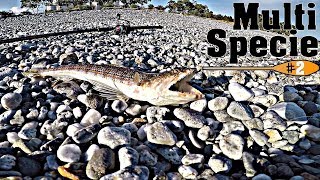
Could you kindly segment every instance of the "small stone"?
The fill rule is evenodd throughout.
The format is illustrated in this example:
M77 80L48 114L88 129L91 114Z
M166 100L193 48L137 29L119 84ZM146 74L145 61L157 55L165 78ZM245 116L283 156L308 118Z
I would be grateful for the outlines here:
M34 121L31 122L27 123L21 128L21 129L18 134L18 135L21 139L28 140L29 140L36 137L37 131L37 129L38 123Z
M197 112L189 109L181 108L176 108L173 113L176 117L184 122L186 126L193 128L198 128L198 129L204 126L205 121L205 117L200 114Z
M155 151L168 161L172 163L173 164L177 165L181 164L181 161L182 157L180 155L181 152L180 151L177 147L170 148L168 147L162 147L155 149Z
M2 155L0 158L0 169L5 170L11 170L16 164L16 158L14 156L10 155Z
M63 65L76 64L78 62L78 58L76 54L72 53L64 53L66 54L61 54L59 58L59 65Z
M118 113L122 113L123 112L127 109L128 105L125 101L120 100L116 100L112 103L111 107L114 111Z
M269 176L265 174L259 174L255 176L251 179L254 180L271 180L273 179Z
M289 140L287 141L291 144L295 144L300 140L299 135L300 133L296 131L285 131L281 133L283 134L282 135L284 139Z
M278 130L272 129L268 129L263 132L269 137L268 142L273 143L282 139L282 137L279 132Z
M57 170L59 166L56 160L57 156L56 158L56 155L50 155L46 157L46 159L47 163L46 163L51 170Z
M271 95L267 94L269 95L265 95L257 96L255 97L250 100L251 102L257 105L261 105L266 107L270 107L276 104L277 102L277 98L273 95Z
M78 162L82 153L79 147L75 144L67 144L59 147L57 151L57 156L61 161L66 162Z
M149 167L155 166L157 163L158 159L158 155L154 153L149 151L149 150L144 149L139 152L139 160L140 164L143 164Z
M242 157L244 166L246 170L246 176L249 177L253 177L257 172L254 168L255 159L253 155L251 154L252 153L244 152Z
M250 109L251 108L255 118L257 118L261 116L265 111L265 110L260 107L256 105L249 105Z
M100 112L94 109L90 109L84 116L80 123L80 124L84 126L88 126L94 124L99 124L99 120L101 117L101 116Z
M96 109L100 108L103 104L103 100L100 96L96 95L90 95L82 94L78 96L77 95L77 99L88 107L92 109Z
M63 105L59 105L56 110L56 113L59 114L63 112L69 111L73 111L72 110L70 107L70 106L62 104Z
M162 145L167 145L172 146L176 144L177 138L173 132L166 126L163 123L157 122L153 124L148 128L147 129L147 138L149 142Z
M81 129L82 129L86 126L82 126L82 125L78 123L74 123L74 124L69 125L67 129L66 134L71 137L74 136L75 133Z
M73 134L72 138L75 142L79 144L86 143L92 140L97 134L101 127L99 124L93 124L77 131Z
M131 135L130 131L127 130L123 128L115 127L106 127L102 129L101 129L98 134L98 143L104 145L106 145L112 149L114 149L120 146L125 145L129 145L131 141L130 142Z
M287 127L287 125L285 121L276 113L272 111L269 111L262 115L261 118L263 121L264 129L276 129L280 131L280 132L284 131Z
M20 105L22 101L22 97L21 94L17 93L8 93L4 95L3 95L1 99L1 103L2 107L6 109L7 110L11 110L15 109Z
M197 135L197 136L200 140L205 141L212 135L212 131L210 127L211 126L204 126L198 130Z
M182 164L186 165L199 164L203 164L205 159L204 160L204 156L201 154L188 154L184 156L181 161L182 163Z
M26 176L30 176L33 177L39 175L40 175L42 169L41 164L37 161L29 158L23 157L19 157L17 163L19 170L19 172L22 172L20 173Z
M109 171L114 169L115 165L115 155L113 151L109 148L103 148L96 151L95 152L92 157L88 163L86 167L86 175L91 179L98 179L102 177L109 172Z
M130 167L123 169L122 169L111 174L106 175L99 179L102 180L119 179L129 179L138 180L143 179L141 180L148 179L149 179L149 173L150 173L148 168L144 166L133 166L135 167Z
M90 145L90 146L85 153L84 156L85 161L89 161L95 153L96 151L100 149L98 145L94 144Z
M138 104L134 104L130 105L126 110L126 113L132 116L136 116L140 114L142 111L142 107Z
M298 93L289 91L285 91L287 92L284 92L283 97L283 101L288 102L293 102L302 101L303 99Z
M233 132L238 132L240 133L244 131L245 129L242 123L238 121L232 121L224 123L223 124L223 128L220 132L220 134L225 135L229 134Z
M309 140L305 138L303 139L299 142L299 147L301 147L303 149L308 150L311 146L311 144Z
M294 123L301 124L305 124L307 121L307 117L305 112L299 106L292 102L284 102L277 104L269 108L269 110L275 111L280 117L286 120L296 122Z
M254 93L249 89L245 87L238 83L234 82L233 82L229 84L228 89L230 93L235 100L236 101L246 101L253 97L254 95Z
M120 169L123 169L127 167L134 166L138 165L139 159L139 153L134 149L130 147L123 147L119 149L118 153L120 165Z
M208 104L208 108L212 111L223 110L227 108L229 101L230 100L226 97L218 97L216 98L215 98L209 101Z
M163 120L163 118L166 114L167 113L171 111L167 108L163 107L158 107L152 106L154 107L148 107L146 111L146 115L149 123L158 122Z
M263 146L266 145L267 141L268 141L268 139L265 134L257 130L250 130L249 133L250 135L253 139L259 146Z
M249 130L253 129L262 130L264 129L264 125L261 119L259 118L254 118L249 120L243 121L242 122Z
M303 109L307 115L312 115L318 112L318 108L316 104L313 102L307 102L303 107Z
M22 125L25 121L24 117L22 116L22 112L21 110L17 110L14 116L13 115L13 119L10 120L10 124L13 125Z
M308 137L312 139L310 140L316 141L320 141L320 128L316 127L312 125L304 125L300 128L300 132L307 136Z
M78 107L77 107L72 110L73 112L74 117L77 119L80 119L78 118L82 117L83 114L82 113L81 109Z
M26 116L26 118L33 120L33 119L37 119L39 115L39 111L36 109L32 109Z
M233 101L229 106L227 109L227 113L232 117L241 120L249 120L253 118L253 114L251 108L240 103Z
M278 171L277 169L278 175L277 173L278 177L283 178L289 178L295 175L294 174L294 173L291 168L287 165L280 165L282 166L278 167Z
M244 140L241 136L234 134L228 134L219 142L219 146L223 154L232 159L237 160L241 159L243 151L244 145Z
M209 160L208 164L211 169L216 173L222 172L226 172L226 173L230 171L232 167L232 161L230 159L220 156L212 156Z
M202 112L206 109L207 105L207 101L206 99L203 99L195 101L190 104L190 109L194 110L198 112Z
M181 174L183 178L188 179L196 179L196 178L198 174L198 173L195 169L190 166L183 165L179 167L178 170L180 174Z
M82 90L78 84L73 81L66 81L68 82L63 82L55 85L53 88L54 90L60 94L62 94L71 99L77 99L77 97L81 92L82 94Z

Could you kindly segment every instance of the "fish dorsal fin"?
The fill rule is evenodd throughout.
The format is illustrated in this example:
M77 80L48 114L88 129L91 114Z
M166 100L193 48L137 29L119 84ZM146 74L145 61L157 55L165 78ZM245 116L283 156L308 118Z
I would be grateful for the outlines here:
M101 83L97 81L92 80L88 80L88 82L89 82L93 85L93 89L99 92L99 96L106 98L109 100L115 100L119 99L123 100L128 101L130 98L118 90L114 88L107 85Z

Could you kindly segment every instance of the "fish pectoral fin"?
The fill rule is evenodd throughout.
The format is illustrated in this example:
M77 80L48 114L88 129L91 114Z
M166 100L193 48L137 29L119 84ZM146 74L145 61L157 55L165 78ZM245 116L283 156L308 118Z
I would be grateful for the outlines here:
M93 85L93 89L99 92L99 96L106 98L109 100L114 100L119 99L124 100L126 101L130 99L130 98L118 90L109 86L106 85L99 82L90 80L89 82Z

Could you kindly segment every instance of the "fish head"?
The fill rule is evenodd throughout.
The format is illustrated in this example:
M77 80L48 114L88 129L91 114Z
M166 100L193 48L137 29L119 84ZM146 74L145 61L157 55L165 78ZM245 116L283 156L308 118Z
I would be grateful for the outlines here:
M154 92L153 98L149 99L148 102L154 105L160 106L163 105L174 105L185 104L196 100L203 99L204 95L198 90L190 85L189 82L192 79L196 72L196 70L192 69L176 69L171 71L159 74L159 75L149 80L145 85L152 89Z

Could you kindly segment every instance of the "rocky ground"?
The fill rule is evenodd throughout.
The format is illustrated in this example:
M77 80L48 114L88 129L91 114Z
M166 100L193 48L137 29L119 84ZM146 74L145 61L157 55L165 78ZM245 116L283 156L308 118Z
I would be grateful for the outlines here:
M61 179L66 176L72 179L223 179L253 179L257 180L280 179L301 180L299 179L320 179L320 98L319 73L306 77L291 77L268 71L240 72L231 71L199 72L191 83L206 95L205 99L177 107L155 107L145 102L129 101L109 101L91 94L91 84L79 81L59 82L52 78L41 79L24 77L21 72L34 68L42 68L67 64L112 64L130 67L148 72L162 72L178 67L215 66L228 64L229 57L213 58L206 55L206 50L209 45L206 41L207 32L213 28L227 29L230 36L239 35L249 37L260 35L270 39L274 34L257 31L232 31L232 24L194 17L150 11L111 10L107 11L89 11L0 19L0 38L6 38L83 28L100 27L114 25L116 13L120 13L134 25L163 25L165 29L133 32L127 36L119 36L108 33L80 34L0 45L0 95L1 99L0 114L0 177L13 177L17 179ZM248 55L239 59L241 64L264 65L273 65L289 59L284 58L280 59L270 56L258 59Z

